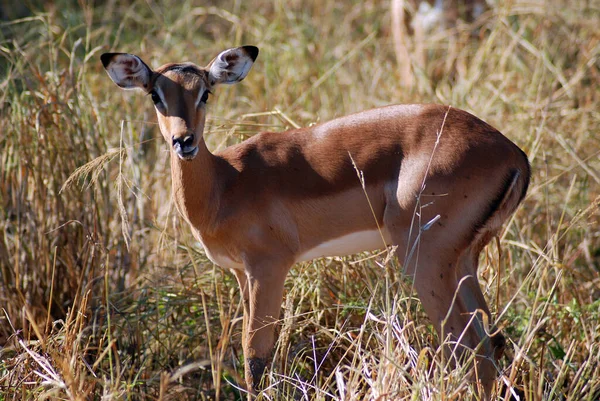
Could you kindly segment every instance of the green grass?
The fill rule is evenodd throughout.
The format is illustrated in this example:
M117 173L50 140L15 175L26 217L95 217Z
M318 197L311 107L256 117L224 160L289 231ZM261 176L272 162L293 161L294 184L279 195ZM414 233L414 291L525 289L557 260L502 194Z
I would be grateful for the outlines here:
M223 48L255 43L262 50L253 70L243 84L220 89L211 99L206 137L212 149L238 142L263 130L283 130L390 103L446 103L472 112L495 126L527 152L534 174L528 195L500 238L501 258L495 243L488 246L481 259L480 278L492 310L509 339L509 354L500 361L501 383L519 390L523 400L600 400L600 30L600 4L596 1L501 1L473 25L461 24L447 31L428 35L425 45L428 61L417 73L414 90L401 86L392 41L388 1L223 1L210 5L188 1L174 3L134 0L122 5L114 1L91 3L60 0L51 6L38 2L7 6L0 32L0 400L241 399L237 386L243 382L240 297L234 277L210 264L171 202L168 156L149 100L137 94L122 94L107 77L98 59L103 51L123 51L138 54L155 67L167 62L189 60L204 65ZM329 258L295 266L288 279L279 335L265 399L350 400L459 400L475 396L462 371L443 366L438 339L395 260L387 261L384 254L365 254L344 258ZM63 189L72 173L93 160L93 164ZM509 393L504 391L495 398L509 400Z

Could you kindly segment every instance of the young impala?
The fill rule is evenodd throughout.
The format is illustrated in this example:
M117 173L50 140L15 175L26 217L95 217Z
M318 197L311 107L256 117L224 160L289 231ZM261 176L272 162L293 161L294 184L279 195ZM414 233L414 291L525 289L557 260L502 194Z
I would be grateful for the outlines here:
M203 136L208 96L218 84L233 84L245 78L258 54L258 47L244 46L223 51L204 68L191 63L166 64L154 71L136 55L106 52L100 59L113 82L125 89L139 88L151 96L156 108L160 129L171 150L172 188L176 206L213 262L236 275L244 300L243 344L246 380L250 392L256 391L273 348L275 324L279 318L286 276L293 264L320 257L352 254L396 245L399 257L410 254L418 238L418 257L404 262L405 273L411 276L424 308L440 334L449 335L462 347L478 350L476 377L489 393L496 376L494 360L501 356L505 338L487 323L492 319L477 280L478 255L524 198L531 173L526 155L500 132L467 112L440 105L396 105L354 114L308 128L279 132L266 132L214 154L208 150ZM363 174L364 190L356 170ZM420 223L413 227L416 214Z

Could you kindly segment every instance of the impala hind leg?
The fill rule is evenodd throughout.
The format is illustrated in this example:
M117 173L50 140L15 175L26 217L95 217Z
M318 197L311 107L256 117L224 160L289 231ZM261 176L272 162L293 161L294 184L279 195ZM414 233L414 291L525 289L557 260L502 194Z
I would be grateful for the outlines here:
M468 310L473 318L472 326L477 333L479 345L477 363L478 378L481 382L485 391L489 395L498 372L494 363L502 357L506 343L505 338L493 323L491 314L482 293L477 277L477 272L479 255L488 240L484 238L473 244L462 253L457 264L458 276L464 278L457 294L457 301L461 303L464 310ZM492 238L491 232L486 238Z
M491 319L491 315L477 279L477 258L479 251L470 247L454 257L451 252L444 256L442 249L421 249L418 265L412 272L415 287L424 309L434 324L441 340L451 340L444 346L444 354L452 365L463 363L470 355L469 350L476 350L477 356L474 361L476 365L476 379L481 384L486 395L490 395L497 373L494 362L495 357L499 356L498 349L503 347L503 339L502 335L490 336L495 330L487 326Z

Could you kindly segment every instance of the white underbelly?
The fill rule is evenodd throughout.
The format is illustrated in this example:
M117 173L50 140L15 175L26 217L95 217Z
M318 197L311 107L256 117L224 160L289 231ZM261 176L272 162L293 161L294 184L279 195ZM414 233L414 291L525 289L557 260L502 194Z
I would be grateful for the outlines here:
M206 255L210 260L218 266L224 268L232 270L237 270L244 271L244 264L240 262L237 262L225 255L220 254L212 253L207 249L205 248Z
M382 227L381 231L377 230L369 230L352 233L326 241L302 253L296 258L295 263L299 262L308 261L321 257L344 256L355 254L361 252L382 249L391 243L390 234ZM199 241L207 256L212 262L221 267L234 270L244 270L243 263L236 261L225 255L211 251L200 241Z
M391 243L390 237L386 230L382 228L381 232L378 230L370 230L351 233L322 243L313 248L306 251L296 258L296 262L308 261L319 257L336 256L344 256L366 251L381 249L385 248L387 244Z
M224 268L234 270L244 270L244 266L242 262L236 261L228 256L221 253L215 252L210 249L200 240L201 236L198 234L196 237L200 246L203 248L205 253L209 260L218 266Z

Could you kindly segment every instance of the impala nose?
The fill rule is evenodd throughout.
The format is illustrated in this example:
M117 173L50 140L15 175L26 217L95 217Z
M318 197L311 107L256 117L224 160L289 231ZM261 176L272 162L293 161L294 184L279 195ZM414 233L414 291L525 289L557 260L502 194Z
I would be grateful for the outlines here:
M198 152L198 147L194 146L195 138L193 134L182 136L172 136L172 145L174 151L180 159L185 160L190 160L194 158Z
M190 134L182 137L177 137L173 136L172 139L172 143L173 147L178 147L184 150L193 146L194 139L194 135Z

